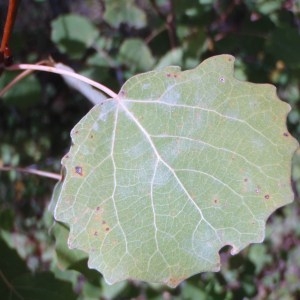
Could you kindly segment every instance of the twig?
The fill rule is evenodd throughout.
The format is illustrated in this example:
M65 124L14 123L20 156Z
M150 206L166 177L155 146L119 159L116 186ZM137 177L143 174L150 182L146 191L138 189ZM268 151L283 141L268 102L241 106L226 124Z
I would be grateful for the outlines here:
M16 295L17 298L23 300L24 298L18 293L14 287L9 281L6 277L2 272L0 269L0 279L1 277L6 286L10 289L12 293Z
M176 17L175 13L174 2L171 0L169 1L170 5L170 13L167 18L167 21L169 36L172 47L173 48L177 47L178 41L177 35L176 32Z
M60 174L44 171L31 169L27 168L14 167L10 166L0 166L0 170L5 171L13 171L13 170L18 172L31 174L40 176L57 180L59 181L62 178Z
M30 64L16 64L6 68L8 70L28 70L43 71L48 72L69 76L75 78L92 86L100 90L108 95L113 98L118 99L118 95L111 90L105 86L84 76L78 74L74 72L69 71L53 67Z
M0 97L1 97L20 81L26 77L27 76L34 72L34 70L25 70L20 74L18 75L3 88L0 91ZM35 64L40 65L49 65L54 64L50 61L52 60L44 60L37 63Z
M4 28L3 35L0 48L0 52L2 52L3 53L8 45L15 19L17 11L18 5L19 0L9 0L9 4L7 14L6 20Z
M177 44L176 28L175 23L175 16L173 3L172 1L168 2L170 3L171 10L170 8L170 14L166 15L162 13L159 7L156 2L156 0L150 0L150 4L151 3L153 8L159 17L165 22L165 26L167 30L171 47L172 49L176 48Z
M0 91L0 97L3 97L5 93L6 93L14 86L20 81L27 76L33 72L34 71L28 70L23 72L17 76L2 89Z
M156 30L155 30L152 32L151 33L147 38L146 36L145 43L148 44L155 38L164 31L169 29L167 27L164 23L164 25Z

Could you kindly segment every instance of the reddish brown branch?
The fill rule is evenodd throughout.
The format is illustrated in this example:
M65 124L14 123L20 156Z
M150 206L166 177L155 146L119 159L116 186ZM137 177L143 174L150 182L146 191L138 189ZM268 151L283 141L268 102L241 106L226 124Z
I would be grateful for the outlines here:
M19 2L19 0L9 0L9 4L7 14L6 20L3 33L0 49L0 52L5 53L6 49L7 46L8 48L9 42L9 41L13 27L16 15Z

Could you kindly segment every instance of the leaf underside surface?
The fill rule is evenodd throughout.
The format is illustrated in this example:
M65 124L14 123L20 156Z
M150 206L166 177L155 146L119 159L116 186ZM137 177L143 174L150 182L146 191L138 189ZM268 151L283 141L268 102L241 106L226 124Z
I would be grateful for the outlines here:
M206 60L195 69L181 72L179 67L170 67L134 76L125 83L116 99L110 99L92 109L71 131L72 147L62 161L65 173L54 213L56 220L67 223L70 228L68 247L85 251L89 256L89 267L99 270L110 284L129 278L166 284L174 288L183 280L197 273L207 271L218 271L220 267L219 250L226 245L232 246L231 253L236 254L250 243L263 242L266 220L274 210L292 201L294 196L290 185L291 159L298 144L286 129L286 116L290 109L289 105L279 100L274 86L237 81L233 76L234 58L229 55L219 55Z

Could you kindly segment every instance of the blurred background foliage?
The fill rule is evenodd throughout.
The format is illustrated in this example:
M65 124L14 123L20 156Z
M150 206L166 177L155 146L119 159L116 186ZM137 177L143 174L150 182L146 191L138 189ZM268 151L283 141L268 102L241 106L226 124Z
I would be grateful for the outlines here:
M178 65L185 69L193 68L206 58L216 54L229 53L236 57L235 73L237 78L258 83L271 83L276 85L280 98L291 105L292 110L288 117L288 128L299 141L300 128L300 2L296 0L196 0L192 1L162 0L21 0L11 45L16 62L36 62L50 57L107 86L117 92L125 81L134 74L169 65ZM199 274L189 279L173 290L164 286L133 281L123 282L109 287L98 273L87 268L85 255L76 250L70 257L66 244L68 229L61 224L54 225L48 206L55 181L14 171L0 173L0 294L3 299L222 299L300 299L300 227L299 223L300 153L293 160L292 184L295 190L296 199L294 203L278 210L268 221L265 243L251 246L232 258L226 246L221 252L222 272ZM36 73L21 81L0 99L0 166L26 167L60 173L60 158L67 152L70 144L69 131L92 108L92 103L70 86L59 76L46 73ZM3 27L8 1L0 0L0 26ZM0 88L4 87L17 73L5 72L0 78Z

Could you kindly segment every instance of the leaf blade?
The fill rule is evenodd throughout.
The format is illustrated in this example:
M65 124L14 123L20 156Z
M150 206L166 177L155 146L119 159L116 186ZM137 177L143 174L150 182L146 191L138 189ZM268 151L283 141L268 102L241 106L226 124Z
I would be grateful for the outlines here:
M232 245L232 255L238 252L250 243L261 242L264 237L265 221L276 208L292 201L293 196L289 181L291 155L298 144L286 132L285 119L289 109L288 105L278 100L274 88L269 85L258 85L241 82L233 78L233 57L225 54L207 60L193 70L181 72L176 66L135 76L127 81L120 92L118 98L97 106L75 126L71 134L74 145L63 161L67 174L55 212L55 218L70 225L69 244L71 248L78 248L89 253L89 267L98 269L110 284L129 278L165 283L173 287L189 276L204 271L217 271L220 267L218 251L225 245Z

